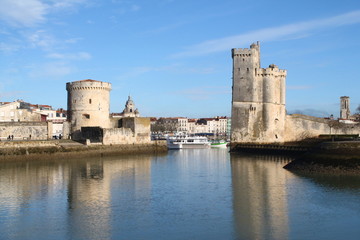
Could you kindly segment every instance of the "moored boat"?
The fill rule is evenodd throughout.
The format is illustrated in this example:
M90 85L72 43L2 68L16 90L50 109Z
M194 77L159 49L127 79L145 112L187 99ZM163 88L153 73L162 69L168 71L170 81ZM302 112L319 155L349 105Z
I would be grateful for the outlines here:
M168 149L177 149L196 148L208 148L210 147L210 143L206 137L198 136L178 135L170 137L167 138L167 145Z
M229 143L224 140L215 140L211 142L211 147L214 148L226 148L228 144Z

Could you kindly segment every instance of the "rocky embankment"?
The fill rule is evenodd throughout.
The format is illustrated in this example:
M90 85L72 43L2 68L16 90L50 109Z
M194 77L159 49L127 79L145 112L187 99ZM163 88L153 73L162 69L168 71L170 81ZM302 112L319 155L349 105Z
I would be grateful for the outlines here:
M286 165L284 168L293 171L310 172L319 173L342 174L360 174L360 141L350 141L346 142L326 142L322 143L317 147L297 158L293 161Z
M78 157L101 156L106 156L120 154L156 153L165 152L168 150L165 142L155 141L150 144L119 145L86 145L70 140L50 140L48 141L4 141L0 142L0 160L24 160L58 158Z

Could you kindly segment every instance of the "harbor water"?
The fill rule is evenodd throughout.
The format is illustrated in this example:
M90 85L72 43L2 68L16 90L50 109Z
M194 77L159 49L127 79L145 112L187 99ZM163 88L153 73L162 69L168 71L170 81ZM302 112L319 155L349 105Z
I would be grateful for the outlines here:
M49 239L55 240L60 239L185 239L315 239L360 239L360 176L302 175L283 169L284 165L292 159L284 157L247 154L230 154L227 149L185 149L171 151L162 155L132 155L95 158L34 161L0 162L0 240Z

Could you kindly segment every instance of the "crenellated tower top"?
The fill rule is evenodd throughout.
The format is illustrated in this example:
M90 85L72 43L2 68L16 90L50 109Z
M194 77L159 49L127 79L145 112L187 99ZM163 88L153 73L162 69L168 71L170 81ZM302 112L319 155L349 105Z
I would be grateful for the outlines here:
M256 43L251 44L250 48L236 48L232 49L232 57L236 65L242 65L243 67L250 68L255 68L259 69L261 65L260 62L260 43L258 42Z
M111 83L105 82L89 79L84 79L86 80L82 80L71 82L66 83L66 87L67 91L72 90L105 90L110 91L112 87L111 88Z

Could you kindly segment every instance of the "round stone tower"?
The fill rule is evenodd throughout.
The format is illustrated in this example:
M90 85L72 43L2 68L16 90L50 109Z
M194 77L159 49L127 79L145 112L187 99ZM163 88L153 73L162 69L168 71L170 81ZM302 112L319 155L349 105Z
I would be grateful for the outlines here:
M79 139L81 136L81 127L93 127L110 128L110 120L109 116L110 112L110 96L111 84L109 83L88 79L74 82L68 82L66 85L66 89L68 93L68 120L70 123L70 132L72 133L73 139Z

